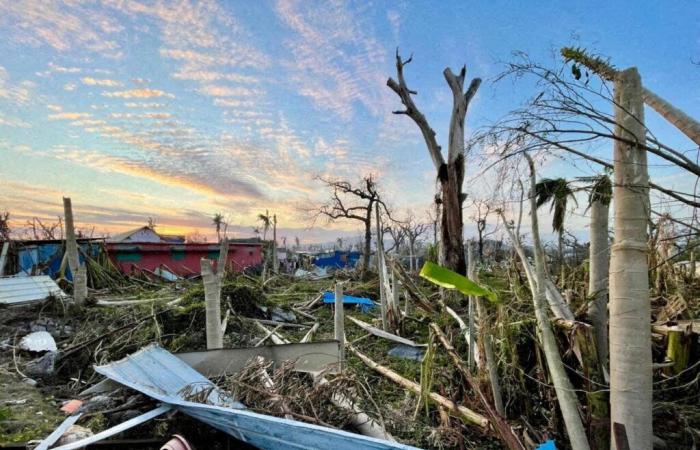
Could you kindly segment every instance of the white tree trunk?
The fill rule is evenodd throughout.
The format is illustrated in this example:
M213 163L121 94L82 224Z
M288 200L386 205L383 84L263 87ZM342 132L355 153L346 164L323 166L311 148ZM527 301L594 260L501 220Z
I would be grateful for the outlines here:
M218 275L213 269L211 261L203 257L200 262L202 278L204 283L205 299L206 327L206 333L207 349L218 349L223 347L223 337L221 323L220 296L220 285Z
M617 422L625 427L630 448L643 450L652 448L652 368L648 266L647 226L649 214L647 159L646 151L616 139L614 146L614 242L611 253L610 270L610 397L612 426ZM616 135L645 145L645 134L641 79L636 69L632 68L618 73L615 78L615 105ZM611 439L613 448L617 448L614 432Z
M221 280L224 278L227 267L229 247L229 242L227 236L220 242L220 246L219 257L217 263L216 273L219 280Z
M386 294L384 290L384 274L382 261L384 256L383 249L383 242L380 217L380 206L378 202L376 205L376 227L377 231L376 248L376 256L379 281L380 299L380 305L382 324L382 328L384 331L388 331L388 322L387 318L388 312L388 299L386 298Z
M642 88L642 94L644 102L675 126L696 144L700 146L700 123L653 92L643 87Z
M63 197L66 234L66 251L68 258L68 262L73 278L73 294L75 303L79 306L83 305L87 297L87 276L86 269L80 266L79 253L74 224L71 199Z
M535 250L536 294L533 299L536 318L548 369L553 382L572 450L588 450L589 446L587 438L579 412L579 403L563 364L547 313L546 298L546 284L545 259L540 240L535 194L536 178L534 164L529 155L525 154L531 169L530 184L530 191L531 223Z
M610 251L608 236L609 204L599 201L594 201L591 205L590 234L590 243L589 256L590 266L588 296L589 296L588 317L593 325L597 351L601 366L607 371L608 342L608 314L607 310L608 300L608 278Z

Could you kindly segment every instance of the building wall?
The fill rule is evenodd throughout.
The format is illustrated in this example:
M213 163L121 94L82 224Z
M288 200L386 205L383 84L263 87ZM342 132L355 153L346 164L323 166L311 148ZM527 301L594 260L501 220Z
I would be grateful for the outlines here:
M200 261L203 257L217 262L219 254L219 245L199 244L137 244L111 243L107 245L110 258L123 273L127 274L140 269L152 271L161 266L183 277L195 275L200 273ZM262 264L262 246L258 244L244 244L230 243L227 261L227 270L239 272L248 267L253 267Z

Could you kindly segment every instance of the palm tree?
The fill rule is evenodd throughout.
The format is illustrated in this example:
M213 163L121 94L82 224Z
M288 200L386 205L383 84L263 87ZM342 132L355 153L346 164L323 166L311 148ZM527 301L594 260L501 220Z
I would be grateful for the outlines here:
M224 222L224 216L220 213L215 213L213 217L212 223L215 227L217 235L217 241L221 242L221 238L220 231L221 233L221 228Z
M262 223L263 229L263 240L266 240L266 235L271 226L272 222L272 220L269 214L270 213L267 209L265 214L259 214L258 216L258 220Z
M558 247L559 259L561 270L561 281L563 284L564 272L564 252L563 245L564 223L568 200L570 198L576 203L574 191L563 177L554 179L548 178L544 178L537 183L535 187L536 206L538 208L546 203L551 202L550 211L554 211L552 225L553 231L558 232Z

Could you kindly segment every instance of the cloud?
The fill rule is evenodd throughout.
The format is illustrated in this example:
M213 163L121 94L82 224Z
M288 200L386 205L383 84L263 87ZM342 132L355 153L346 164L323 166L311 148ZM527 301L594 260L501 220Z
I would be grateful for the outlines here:
M81 82L85 85L93 86L112 87L118 87L123 86L123 83L115 80L107 79L97 79L90 77L82 77Z
M224 80L239 83L255 83L259 82L258 78L253 76L234 73L224 73L216 71L206 70L189 70L183 69L172 74L173 79L195 81L204 83Z
M162 108L166 105L162 103L143 103L131 102L127 102L123 105L128 108L133 108L154 109Z
M220 85L206 85L197 90L200 93L214 97L243 97L258 96L262 95L262 91L255 89L240 87L232 87Z
M243 100L223 98L216 98L213 103L218 106L225 107L237 108L242 107L253 107L256 103L251 100Z
M62 112L60 113L52 114L48 116L50 120L74 120L87 119L91 117L91 114L87 113L73 112Z
M130 90L111 92L102 92L102 96L108 97L131 98L155 98L162 97L175 98L175 95L166 92L158 89L134 89Z
M28 123L18 118L7 116L0 112L0 126L3 126L11 128L31 128L31 124Z
M10 30L8 34L16 43L34 46L47 45L60 52L66 52L77 47L101 54L105 56L119 56L117 43L104 37L120 32L121 28L110 15L91 7L91 5L74 3L69 4L46 2L39 0L26 0L3 2L3 13L0 17L0 26Z
M371 23L364 17L340 1L314 3L292 0L279 0L276 5L277 16L294 32L294 37L285 43L292 57L285 63L291 72L290 80L300 94L311 99L317 107L334 112L345 121L352 119L355 113L355 105L359 104L373 115L385 114L388 96L385 86L386 75L381 68L387 64L384 50L372 33Z
M4 99L15 104L26 104L31 97L32 92L35 86L34 82L24 81L17 83L11 83L8 71L2 66L0 66L0 99Z

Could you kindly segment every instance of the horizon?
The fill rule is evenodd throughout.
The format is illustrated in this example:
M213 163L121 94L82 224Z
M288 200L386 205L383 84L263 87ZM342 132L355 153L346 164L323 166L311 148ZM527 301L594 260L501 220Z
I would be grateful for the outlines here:
M215 235L211 219L216 212L227 217L234 237L252 237L258 214L268 210L280 219L279 237L299 237L308 244L333 242L336 237L355 238L359 228L352 222L313 225L304 210L326 198L316 175L339 177L353 182L365 174L374 174L387 202L401 214L408 210L421 217L430 206L435 190L434 169L417 128L405 117L391 114L401 103L385 85L387 77L395 76L394 51L415 56L405 75L419 94L416 98L444 147L450 112L450 92L442 76L443 68L467 66L467 77L481 77L484 81L467 114L467 133L488 125L536 94L535 85L493 81L518 50L547 65L562 64L556 52L565 45L580 45L611 59L617 67L636 66L651 88L692 116L700 116L700 38L697 27L700 11L693 3L621 2L576 2L563 10L553 1L535 4L479 3L380 2L369 6L361 2L227 2L175 3L107 2L95 4L0 1L0 152L4 192L0 209L11 213L12 227L20 227L33 217L55 221L62 213L61 196L72 197L77 225L113 234L143 225L153 216L161 233ZM681 191L694 183L693 176L650 159L650 177ZM693 144L652 112L647 113L648 125L661 140L679 149L691 149ZM546 161L540 177L593 175L596 171L552 158ZM586 230L585 201L579 201L566 225L578 237ZM499 183L492 171L464 190L477 197ZM544 237L551 239L548 211L541 210ZM683 211L678 205L654 197L662 209ZM465 217L466 238L475 232L467 210ZM478 167L467 167L467 179L478 174Z

